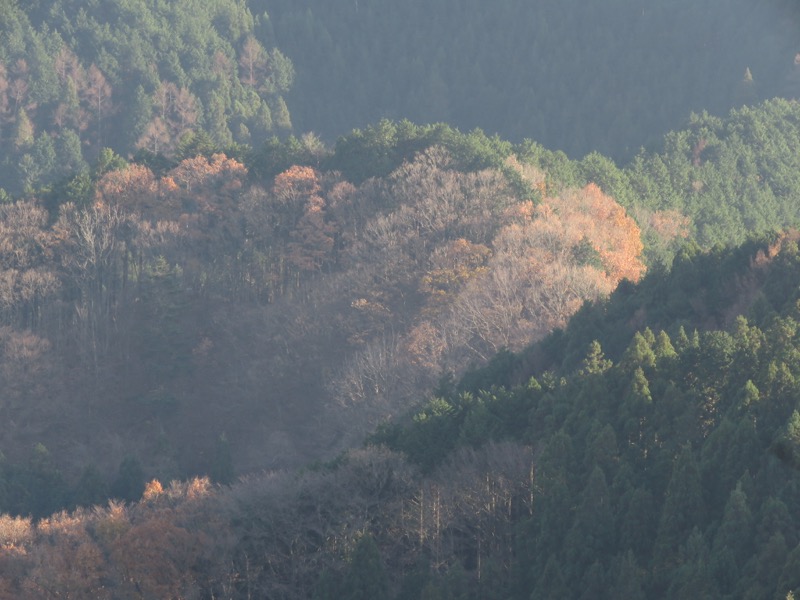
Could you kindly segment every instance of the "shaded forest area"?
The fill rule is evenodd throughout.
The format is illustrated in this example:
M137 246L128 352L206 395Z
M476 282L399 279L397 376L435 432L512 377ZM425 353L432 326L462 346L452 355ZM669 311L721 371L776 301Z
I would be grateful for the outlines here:
M636 281L645 270L638 227L619 204L592 184L541 197L544 174L515 160L506 147L479 135L438 129L451 146L432 145L386 174L354 185L335 172L295 165L262 183L244 165L219 153L184 160L161 175L104 150L85 195L64 203L53 190L42 202L22 200L2 206L3 239L4 415L9 425L3 433L5 492L0 498L5 511L43 516L62 505L97 500L109 494L128 499L138 498L146 473L167 480L196 473L212 473L216 481L230 480L235 472L302 464L352 445L384 418L401 412L445 372L461 372L467 364L484 362L503 347L519 348L562 324L586 300L609 294L623 277ZM407 125L405 133L420 144L433 130ZM502 167L466 167L485 161ZM45 440L47 448L28 451ZM334 152L326 160L345 160Z
M211 475L216 482L231 482L237 474L301 465L357 444L382 421L401 414L443 382L487 361L504 349L519 350L565 324L584 302L609 295L621 280L636 281L646 270L665 274L681 246L707 247L721 239L744 240L748 229L778 230L797 223L797 155L785 149L800 146L800 106L780 99L733 113L726 119L698 116L690 130L669 134L661 154L642 154L625 170L596 152L577 162L532 142L516 145L476 131L465 135L448 127L383 121L342 138L329 150L313 138L273 140L246 155L243 163L217 152L206 138L204 154L165 166L126 161L106 149L92 169L32 198L3 205L3 378L5 389L1 503L6 512L44 516L63 506L94 504L110 496L131 500L138 498L146 480ZM733 210L722 203L725 196L739 198Z
M165 486L155 479L144 486L140 501L57 514L43 520L6 516L0 518L1 597L74 595L78 597L205 596L223 597L452 599L603 598L683 598L701 593L708 598L786 598L800 591L798 505L800 478L799 345L800 234L791 231L729 251L682 254L672 274L652 273L603 300L586 306L566 330L518 354L501 353L488 365L438 390L438 396L372 436L368 445L298 472L274 472L219 488L202 478ZM683 303L663 295L664 287L686 293ZM533 363L543 355L551 362L544 371Z
M423 598L786 598L800 591L798 343L800 290L800 61L796 7L787 0L758 5L678 2L664 8L623 0L580 6L550 1L384 6L376 0L323 3L33 0L0 5L0 384L0 597Z
M670 130L682 128L689 113L706 110L719 116L736 107L779 96L789 98L800 96L800 74L794 60L800 46L800 18L794 0L773 0L755 3L744 0L680 0L658 4L641 0L566 1L560 0L503 0L490 3L460 0L390 2L385 0L251 0L254 12L269 11L278 46L293 60L297 71L296 84L287 96L295 125L302 131L312 130L328 140L383 118L429 122L442 121L466 131L477 127L518 143L527 137L576 158L595 151L625 163L643 146L651 148Z

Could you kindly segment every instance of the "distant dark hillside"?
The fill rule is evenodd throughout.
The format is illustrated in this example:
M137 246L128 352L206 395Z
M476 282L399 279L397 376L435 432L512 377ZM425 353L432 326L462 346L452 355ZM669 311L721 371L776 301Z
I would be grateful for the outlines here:
M250 0L254 14L267 11L278 44L297 67L297 84L288 97L296 128L331 138L384 117L422 122L444 121L465 130L477 127L516 142L529 137L576 158L595 150L621 161L680 125L692 110L723 114L733 107L776 96L798 96L800 89L794 58L800 50L800 10L794 0L716 0L656 2L637 0L605 0L598 2L547 0L505 0L493 2L450 0L391 2L384 0Z

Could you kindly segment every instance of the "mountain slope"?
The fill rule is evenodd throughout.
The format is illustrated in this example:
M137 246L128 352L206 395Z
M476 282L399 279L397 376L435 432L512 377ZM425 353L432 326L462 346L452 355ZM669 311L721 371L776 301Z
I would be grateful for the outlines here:
M800 407L798 403L800 341L796 285L791 295L775 290L776 282L800 280L797 234L708 259L722 266L705 272L715 282L694 291L701 298L732 285L731 272L751 275L764 300L746 303L754 321L739 316L727 330L712 327L690 333L637 330L618 359L607 359L597 341L588 346L578 369L532 374L524 362L500 358L478 376L471 373L454 389L421 406L410 419L379 431L371 440L396 449L367 446L297 473L276 472L248 478L229 488L211 488L204 479L166 486L151 481L138 503L58 515L35 524L24 518L1 518L3 592L16 597L44 589L62 593L118 596L134 590L161 595L195 594L297 598L381 597L403 599L438 596L461 599L483 598L578 597L682 598L701 590L710 598L781 598L798 591L800 448ZM626 298L619 296L597 304L611 328ZM631 287L632 298L653 283ZM770 314L757 307L765 302L776 311ZM62 560L73 552L78 564ZM521 385L504 384L522 375Z
M45 3L4 3L0 31L0 135L4 147L0 157L0 181L5 190L15 195L41 188L88 168L87 162L94 162L106 146L127 157L138 151L181 155L180 141L190 132L205 132L208 142L223 148L291 130L291 121L283 96L292 84L294 70L291 63L262 31L245 3L223 0L209 2L129 2L118 0L101 4L80 0L63 0Z
M594 150L624 162L642 147L658 142L664 133L679 128L689 112L707 110L714 114L776 96L797 97L798 90L793 61L800 46L797 5L789 0L761 2L711 0L645 4L638 0L606 0L588 5L582 2L505 0L489 4L448 0L395 3L378 0L318 1L252 0L254 12L268 11L277 42L297 66L297 84L288 97L296 125L302 131L312 130L329 139L382 118L447 122L466 131L477 127L518 143L528 137L578 158Z

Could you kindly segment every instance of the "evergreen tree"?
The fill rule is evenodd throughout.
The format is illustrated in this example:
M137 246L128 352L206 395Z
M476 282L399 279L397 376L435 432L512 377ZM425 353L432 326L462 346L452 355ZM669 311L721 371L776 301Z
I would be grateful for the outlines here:
M558 560L555 555L550 555L547 561L541 577L537 582L536 586L530 596L530 600L555 600L570 597L569 587Z
M49 451L42 443L36 443L27 465L23 468L12 469L7 478L9 489L8 497L12 504L3 511L15 514L30 514L37 518L43 518L55 512L66 504L68 496L68 489L60 471L54 463Z
M746 561L752 553L753 521L746 496L739 484L731 493L725 508L724 516L714 539L711 555L711 568L721 591L725 593L731 593L737 588L736 584Z
M616 544L613 538L614 524L610 493L602 470L596 465L590 475L582 496L581 504L576 511L573 527L565 540L564 549L565 555L572 569L583 573L592 564L608 554L613 552Z
M777 584L779 581L789 552L783 534L775 533L765 544L761 545L758 554L753 556L748 566L746 579L740 588L744 590L742 597L751 599L769 597L775 593Z
M84 470L72 494L72 498L75 505L87 507L96 506L105 504L109 496L108 483L96 467L89 465Z
M61 132L56 141L56 147L57 165L55 175L61 178L67 178L84 172L88 172L89 167L83 157L80 138L74 130L68 129Z
M682 564L675 570L665 598L677 600L689 597L710 600L719 597L709 566L709 551L703 535L695 528L687 540L685 545L682 549Z
M672 474L667 488L658 528L653 557L654 568L664 576L681 563L679 553L681 545L687 541L694 527L701 524L704 514L704 507L701 489L700 474L691 447L687 445L683 447L674 462Z
M620 548L632 552L634 556L643 561L648 560L653 545L653 541L657 530L656 525L657 521L655 504L652 493L648 490L643 488L638 488L633 491L629 504L620 524Z
M580 585L579 589L580 593L579 600L602 600L608 597L606 593L607 589L607 582L606 569L599 561L595 561L588 570L586 570L580 580Z
M630 549L617 559L614 574L615 580L613 586L609 589L608 597L613 599L618 598L623 598L633 600L645 600L646 596L643 590L644 580L644 572L637 564L635 555Z
M639 369L646 369L655 366L656 358L652 345L644 335L637 331L634 335L632 340L622 357L620 361L620 366L625 370L629 372ZM652 336L652 331L649 335Z
M777 593L782 597L792 595L798 595L800 592L800 546L796 546L788 555L780 577L777 583Z
M112 497L118 498L129 502L138 501L142 496L145 486L145 476L141 464L137 458L132 456L128 456L122 460L119 467L118 474L111 486L111 491Z
M359 539L351 555L349 568L342 583L341 592L341 598L348 600L371 600L385 597L387 590L387 578L380 553L377 545L371 535L365 533Z
M215 483L226 484L232 483L234 479L234 473L232 457L230 446L226 434L222 433L216 441L213 460L210 471L210 477Z

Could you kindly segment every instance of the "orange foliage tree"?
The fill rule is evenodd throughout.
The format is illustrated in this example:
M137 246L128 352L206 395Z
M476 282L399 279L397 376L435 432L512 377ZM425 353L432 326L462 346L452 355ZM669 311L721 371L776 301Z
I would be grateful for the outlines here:
M176 183L189 195L194 196L198 194L201 207L212 200L210 192L225 192L241 189L247 173L246 168L239 162L220 153L215 153L209 159L201 155L183 160L179 165L169 172L168 176Z
M24 584L26 592L36 598L111 598L111 592L105 587L106 562L100 548L89 535L86 526L86 515L80 511L72 514L60 513L40 522L36 528L37 542L30 556L31 570Z
M420 284L420 290L437 300L446 301L451 294L467 281L479 275L486 270L485 264L491 253L490 249L482 244L475 244L463 238L458 238L433 252L431 259L431 268L422 278Z
M38 329L46 301L58 291L59 283L51 265L53 240L46 228L48 218L47 211L32 202L20 202L0 206L0 317L3 323L23 328Z
M166 518L151 518L130 528L115 543L111 553L111 558L121 574L120 586L129 593L140 594L144 597L163 598L180 598L189 596L196 591L197 582L195 578L199 560L208 541L200 538Z
M156 216L163 207L159 205L160 189L159 183L150 169L142 165L132 164L122 169L113 170L103 175L96 184L95 200L113 206L118 206L130 212L146 213L150 216Z
M191 262L202 256L212 257L230 250L227 246L240 240L243 234L238 203L238 195L242 188L247 174L246 168L239 162L217 152L210 157L200 156L184 160L164 177L162 185L170 190L167 201L174 206L173 218L179 222L195 245L184 258Z
M330 257L335 245L336 226L327 220L327 203L323 196L319 175L314 168L302 166L294 166L275 177L273 188L273 195L280 213L275 224L278 233L288 231L287 262L299 272L314 272L319 270Z
M321 189L318 172L311 167L295 165L275 177L273 187L273 194L282 202L286 204L295 203L306 198L320 193Z
M540 208L540 214L544 214L548 207L556 214L559 222L563 247L574 248L586 241L597 254L604 273L614 285L622 279L637 281L645 271L645 267L641 260L643 248L639 228L635 222L615 200L607 195L593 182L579 190L570 190L557 198L546 198Z
M448 365L439 365L451 368L473 358L485 360L503 347L519 348L565 323L583 302L611 292L622 278L638 281L646 268L641 259L642 246L637 225L612 198L604 194L596 185L591 184L582 189L567 191L557 198L545 198L538 206L530 202L520 202L506 210L505 223L492 242L492 255L482 273L467 283L453 301L448 318L438 318L437 335L449 337ZM426 346L419 339L415 339L414 346ZM418 328L416 334L426 331Z

